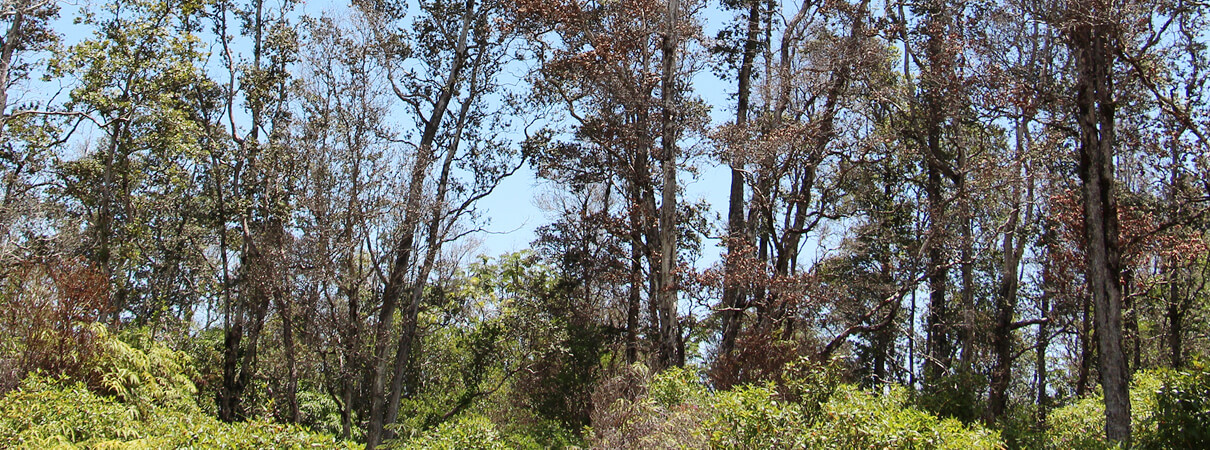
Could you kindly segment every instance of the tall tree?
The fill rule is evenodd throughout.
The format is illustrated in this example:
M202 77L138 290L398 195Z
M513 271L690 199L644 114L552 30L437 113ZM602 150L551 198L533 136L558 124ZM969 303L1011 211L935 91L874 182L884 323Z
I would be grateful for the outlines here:
M1121 260L1115 166L1115 104L1114 77L1119 31L1112 16L1114 9L1108 3L1098 0L1071 3L1065 30L1075 61L1075 119L1078 126L1079 175L1081 180L1087 279L1094 303L1099 370L1105 398L1106 431L1108 438L1130 444L1130 401L1128 389L1128 371L1122 343L1122 309Z

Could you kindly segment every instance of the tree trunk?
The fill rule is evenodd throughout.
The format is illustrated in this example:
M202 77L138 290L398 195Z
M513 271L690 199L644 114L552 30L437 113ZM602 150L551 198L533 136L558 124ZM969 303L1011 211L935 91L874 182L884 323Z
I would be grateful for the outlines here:
M1036 403L1037 409L1036 424L1042 425L1046 424L1049 405L1049 396L1047 392L1047 352L1049 341L1049 323L1045 321L1050 318L1050 292L1044 288L1040 300L1040 309L1043 321L1039 326L1037 338L1037 346L1035 364L1035 370L1037 378L1036 393Z
M1082 183L1084 227L1086 247L1087 279L1094 303L1100 376L1105 398L1106 436L1129 447L1131 438L1127 364L1123 350L1122 321L1122 295L1117 208L1114 167L1114 120L1115 108L1112 79L1114 31L1111 26L1101 23L1079 23L1074 26L1071 39L1076 61L1077 82L1076 117L1079 127L1079 172ZM1079 5L1091 17L1097 17L1101 9L1098 2L1086 1Z
M1183 367L1184 360L1182 342L1184 312L1177 300L1177 296L1174 292L1176 288L1173 281L1169 281L1169 302L1166 314L1168 321L1168 333L1167 337L1169 349L1170 364L1173 369L1179 369Z
M947 300L949 269L945 248L947 233L946 201L944 197L943 174L947 161L942 159L942 124L947 116L943 102L943 84L946 79L943 32L949 29L949 17L943 6L931 13L927 20L926 29L930 30L925 50L928 66L922 75L924 114L922 118L925 135L923 151L926 168L926 180L925 191L929 221L927 241L927 275L930 294L926 330L926 359L924 363L924 381L927 385L935 382L950 370L953 344L951 340L952 315Z
M662 46L663 59L661 96L663 104L661 141L662 145L662 184L659 222L661 250L659 298L660 348L660 368L683 365L677 314L678 288L676 265L679 251L677 231L677 176L678 164L677 137L678 133L677 116L674 111L676 104L676 81L674 77L677 64L677 50L680 44L678 34L679 0L667 0L667 24Z
M27 5L13 5L10 25L0 46L0 141L4 136L8 119L8 88L11 74L10 74L15 51L21 43L22 35L24 31L23 26Z
M371 389L371 408L367 435L366 449L373 449L381 443L387 410L386 388L390 350L389 339L394 322L394 315L399 303L406 291L406 275L410 268L416 230L422 204L423 187L434 152L434 144L450 102L457 93L457 86L462 78L462 71L468 58L468 38L476 9L474 0L468 0L465 6L459 38L449 72L426 123L417 150L417 156L412 169L401 236L393 251L395 255L383 293L383 303L375 336L375 357Z
M1080 363L1077 375L1076 390L1076 396L1083 398L1089 393L1088 386L1091 375L1093 361L1096 353L1093 342L1096 334L1092 318L1092 302L1090 296L1084 292L1081 296L1081 326L1079 330Z
M729 194L726 270L724 276L724 284L721 302L722 309L722 332L718 353L721 358L729 358L734 348L734 343L742 324L744 293L739 285L738 272L740 265L738 259L748 240L744 222L745 192L745 182L742 162L737 162L733 156L729 161L731 175ZM742 58L738 76L736 128L745 135L747 126L752 74L760 37L760 14L761 0L750 0L747 15L747 30Z
M424 290L427 286L427 281L442 247L441 222L457 212L448 210L446 205L453 162L458 154L462 134L467 123L472 101L464 100L461 105L453 132L453 138L447 149L438 180L436 196L432 201L434 209L428 224L428 231L425 244L427 249L424 261L412 285L410 302L403 318L403 328L398 342L387 410L384 422L389 424L396 421L403 392L406 370L416 336L419 306L423 299ZM467 90L472 97L478 89L475 69L472 69L471 79ZM481 66L484 53L478 53L475 63L476 68ZM387 432L387 436L393 439L394 433ZM481 41L477 40L476 44L485 45Z
M990 424L995 423L1004 412L1007 405L1007 391L1011 381L1011 370L1013 361L1012 346L1013 319L1016 313L1019 263L1023 247L1023 238L1016 235L1019 230L1019 210L1021 203L1017 201L1008 221L1002 243L1003 260L1001 269L999 290L996 300L996 317L992 332L993 350L995 361L991 372L986 420Z
M641 313L642 271L642 251L640 247L640 239L637 229L637 220L631 214L631 224L632 230L630 238L630 276L628 289L626 350L627 364L634 364L638 359L639 317Z

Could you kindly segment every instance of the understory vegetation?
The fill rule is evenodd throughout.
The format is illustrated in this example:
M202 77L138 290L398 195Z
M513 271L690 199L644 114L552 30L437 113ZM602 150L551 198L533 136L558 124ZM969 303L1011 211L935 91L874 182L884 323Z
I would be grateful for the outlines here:
M1002 449L1006 448L1079 449L1119 448L1104 436L1101 398L1096 395L1050 409L1046 423L1034 422L1035 406L1022 405L997 427L940 416L923 409L921 396L898 384L864 388L853 383L842 366L801 360L790 363L776 380L721 390L710 387L703 370L691 366L653 373L645 365L610 365L608 355L595 367L593 380L564 387L584 394L589 404L571 405L525 392L523 377L495 378L485 392L460 390L484 369L473 353L478 349L453 340L481 338L465 335L446 342L445 362L458 374L445 384L406 401L403 421L393 427L399 437L384 442L384 447L413 449L614 448L656 449L701 448L732 449L775 448L849 449L872 448ZM196 353L169 349L146 329L130 329L115 336L96 323L76 329L95 350L93 357L80 362L71 375L34 370L0 399L0 447L14 448L360 448L360 442L338 438L342 421L329 395L305 389L301 394L301 425L275 421L271 398L262 407L263 415L232 424L218 420L202 386L216 368L197 365L207 342L183 344ZM1163 369L1138 373L1131 386L1134 445L1138 448L1203 448L1210 440L1210 370L1199 361L1183 372ZM589 415L584 422L567 421L569 406Z

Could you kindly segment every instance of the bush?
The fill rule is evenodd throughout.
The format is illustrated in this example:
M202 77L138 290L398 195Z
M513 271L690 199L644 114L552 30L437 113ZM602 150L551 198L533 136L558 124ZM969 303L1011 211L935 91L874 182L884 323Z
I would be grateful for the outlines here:
M106 332L102 325L89 325L102 350L92 366L85 368L90 380L99 380L96 393L85 382L60 375L52 378L38 373L26 377L17 389L0 398L0 448L88 447L93 448L327 448L354 448L352 443L338 441L330 435L314 433L305 427L270 423L261 420L239 423L224 423L201 411L197 403L197 390L192 380L197 375L190 357L154 341L145 330L137 330L124 334L125 340L120 340Z
M862 391L852 385L842 385L823 407L823 415L807 433L806 447L826 449L874 448L1000 449L1005 447L998 432L989 430L976 425L968 426L953 418L940 419L934 415L908 406L907 392L902 386L888 385L885 393L878 394Z
M803 448L805 435L801 432L810 426L808 416L800 404L778 400L778 396L771 386L742 386L729 391L719 392L710 399L710 416L706 423L706 428L709 432L709 447L716 448Z
M652 376L645 365L636 364L622 369L618 374L603 381L596 389L593 395L594 408L588 442L595 448L642 448L646 449L685 448L699 448L705 445L707 436L702 424L706 419L708 412L702 403L707 398L704 387L697 381L694 371L674 369Z
M1154 415L1154 447L1183 448L1210 448L1210 369L1202 362L1196 360L1188 371L1167 371L1159 374L1160 388L1155 392L1156 400Z
M33 375L24 380L21 386L0 399L0 448L88 447L93 448L242 448L251 449L268 448L355 448L351 443L340 442L331 436L313 433L303 427L256 421L228 424L206 415L162 408L150 417L141 420L135 407L91 392L84 383Z
M821 448L826 449L873 448L922 448L999 449L1005 446L998 433L978 426L967 426L954 419L942 419L909 406L906 389L892 386L884 393L876 394L837 382L833 372L823 366L804 362L788 371L783 384L747 385L724 391L708 392L693 371L673 369L652 377L631 373L628 382L613 381L626 386L610 388L611 392L635 394L633 398L621 395L604 411L594 416L591 444L599 448Z
M197 376L192 360L186 353L170 349L161 343L154 341L146 329L137 329L125 333L122 339L110 336L103 327L97 326L97 332L103 350L95 369L104 393L112 395L121 401L136 408L141 417L145 417L154 410L165 408L187 413L200 413L196 398L198 390L193 381Z
M392 448L403 448L419 450L456 450L460 449L475 450L490 450L511 448L504 444L502 435L493 423L488 419L482 416L471 414L460 415L457 419L443 423L432 430L406 442L393 442L388 444Z
M1141 372L1135 375L1130 391L1131 401L1132 438L1137 448L1210 448L1210 372L1203 364L1195 362L1189 371L1156 370ZM1055 449L1078 448L1100 449L1118 447L1104 437L1104 405L1101 396L1092 396L1053 410L1049 415L1048 428L1041 439L1046 447Z
M82 383L46 377L36 373L25 379L18 388L0 399L0 448L37 448L50 447L67 443L84 443L137 438L139 434L134 409L113 400L95 395Z

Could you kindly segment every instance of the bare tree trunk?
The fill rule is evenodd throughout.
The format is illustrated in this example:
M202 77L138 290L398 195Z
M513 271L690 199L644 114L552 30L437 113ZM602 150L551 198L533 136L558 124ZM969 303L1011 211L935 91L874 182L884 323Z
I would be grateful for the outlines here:
M402 396L407 366L416 336L419 308L431 272L442 247L442 222L452 215L456 217L462 211L450 211L446 205L453 163L458 154L461 139L473 101L466 99L461 103L453 133L453 138L447 149L438 180L436 196L432 201L434 208L427 227L428 231L425 244L427 248L424 261L413 282L409 304L403 318L403 328L398 342L387 410L384 422L388 424L396 421ZM468 90L469 96L476 96L478 87L478 73L483 64L484 53L479 52L472 66ZM480 46L486 45L481 39L476 39L476 44ZM392 439L395 433L387 432L387 436Z
M1088 293L1082 293L1081 298L1081 323L1079 332L1080 360L1076 385L1076 396L1085 397L1089 391L1088 386L1090 381L1093 362L1096 353L1093 342L1095 340L1096 332L1093 321L1092 301Z
M1182 336L1183 332L1185 311L1181 306L1177 292L1175 276L1169 274L1168 291L1169 303L1167 307L1166 316L1168 323L1167 341L1168 341L1170 364L1173 369L1178 369L1182 368L1184 362Z
M948 281L948 269L944 250L941 241L945 233L943 220L944 210L939 172L930 162L927 176L926 193L930 218L929 225L929 236L930 244L927 253L929 297L929 305L926 325L926 358L924 362L924 380L926 384L937 381L948 369L952 346L949 333L950 314L946 300Z
M1004 412L1007 405L1007 391L1011 380L1013 331L1016 327L1012 321L1016 313L1020 258L1023 252L1024 237L1016 234L1022 230L1020 226L1020 201L1016 201L1008 222L1002 244L1003 258L999 290L996 300L996 317L992 332L993 350L995 361L990 378L988 404L986 419L988 423L995 423ZM1019 199L1019 187L1015 193Z
M386 396L390 345L388 343L396 309L406 290L406 275L409 270L422 203L423 188L433 156L436 137L450 102L456 94L462 71L468 58L468 38L476 9L474 0L468 0L465 6L459 38L449 72L424 128L417 150L417 156L412 169L401 236L393 251L395 255L383 293L383 303L375 336L375 357L371 389L371 406L367 436L366 449L373 449L381 443L387 413Z
M679 251L677 231L677 183L678 159L677 138L678 132L677 115L674 111L678 89L676 85L677 50L680 44L678 31L679 19L679 0L667 0L667 24L662 46L663 59L661 96L663 104L661 141L662 145L662 181L660 214L659 218L661 251L660 274L661 285L658 293L660 321L660 366L667 367L683 365L683 352L680 347L680 333L677 314L678 286L676 266Z
M15 51L21 43L21 39L24 32L23 26L26 12L27 4L13 6L10 25L0 46L0 138L3 138L8 119L8 88Z
M728 358L734 350L735 341L742 324L744 295L737 279L739 264L738 258L748 240L744 222L745 192L745 182L742 164L732 158L729 162L731 175L729 194L727 247L728 254L721 305L723 309L722 314L722 332L719 348L719 357ZM738 79L738 100L736 118L736 127L746 135L750 97L752 73L760 37L760 16L761 0L751 0L747 14L747 30Z
M943 172L948 162L942 159L942 124L946 117L942 88L945 81L944 40L943 34L949 27L950 18L944 7L935 5L936 11L930 12L926 27L929 31L925 52L929 66L922 76L924 112L922 119L925 133L923 150L926 168L925 190L929 220L927 262L928 283L930 292L926 331L926 356L923 381L927 384L935 382L950 369L953 344L951 340L952 316L947 300L949 276L949 266L945 249L947 221L946 201L944 197Z
M1023 325L1013 322L1017 310L1020 273L1020 263L1024 254L1026 239L1025 232L1033 223L1033 199L1032 176L1024 175L1019 161L1012 175L1016 180L1012 190L1012 210L1009 214L1001 244L1002 260L999 289L996 298L996 315L992 333L993 349L995 360L990 379L987 411L985 419L990 424L995 423L1006 410L1008 397L1007 393L1012 377L1013 354L1012 349L1013 331ZM1024 118L1018 122L1016 129L1016 159L1023 162L1028 150L1029 134L1028 130L1029 118ZM973 326L968 320L966 333L974 334ZM1023 218L1021 208L1027 208ZM1040 322L1038 326L1044 326L1045 322ZM973 314L973 310L966 313Z
M628 289L626 350L627 363L632 364L637 361L638 353L639 318L641 311L642 271L642 252L639 241L641 240L637 231L637 222L631 214L631 223L632 229L630 247L630 277Z
M286 420L296 424L299 420L299 406L297 398L298 374L294 329L295 325L291 302L287 299L289 295L285 288L286 284L281 284L275 295L277 302L277 308L282 320L282 343L287 366L286 401L287 405Z
M1106 434L1109 439L1130 445L1130 400L1128 390L1128 370L1123 350L1122 321L1122 295L1117 208L1114 167L1114 120L1115 108L1112 79L1114 31L1110 25L1102 23L1076 23L1072 32L1071 41L1075 55L1077 76L1076 117L1079 128L1080 177L1082 182L1084 226L1086 245L1087 279L1094 303L1100 374L1105 398ZM1086 0L1078 6L1093 21L1103 12L1101 2Z
M1049 407L1049 396L1047 392L1047 352L1049 341L1049 325L1047 321L1051 317L1050 310L1050 292L1044 288L1040 300L1040 309L1043 321L1039 326L1037 338L1037 346L1035 364L1035 370L1037 378L1036 395L1037 414L1036 423L1040 425L1045 424Z

